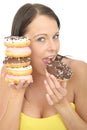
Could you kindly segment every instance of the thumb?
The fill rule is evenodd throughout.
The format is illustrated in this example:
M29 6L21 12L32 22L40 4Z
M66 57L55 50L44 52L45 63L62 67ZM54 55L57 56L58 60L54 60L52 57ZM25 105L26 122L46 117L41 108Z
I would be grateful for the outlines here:
M62 87L65 88L67 87L67 82L65 81L63 82L61 82Z
M1 70L1 79L4 79L7 72L6 67L4 65Z

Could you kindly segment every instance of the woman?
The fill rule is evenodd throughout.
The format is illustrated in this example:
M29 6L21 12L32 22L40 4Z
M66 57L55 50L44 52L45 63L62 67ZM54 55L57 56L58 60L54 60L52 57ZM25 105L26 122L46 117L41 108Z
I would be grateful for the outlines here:
M56 56L59 51L60 46L59 37L60 22L58 18L54 12L48 7L40 4L25 4L18 10L14 18L12 28L11 35L20 36L25 36L30 38L31 40L31 46L30 46L32 51L31 58L32 59L31 64L33 68L32 79L33 77L33 83L21 81L20 82L19 84L13 84L15 83L10 84L6 83L4 79L6 71L5 72L5 67L3 67L1 75L0 90L0 129L3 130L58 130L87 130L87 78L86 80L87 74L87 64L81 61L71 59L64 57L61 56L61 60L66 63L70 66L73 72L72 78L69 80L62 83L58 82L56 78L52 75L45 71L46 69L46 63L49 62L50 58L54 60ZM3 97L3 102L2 100Z

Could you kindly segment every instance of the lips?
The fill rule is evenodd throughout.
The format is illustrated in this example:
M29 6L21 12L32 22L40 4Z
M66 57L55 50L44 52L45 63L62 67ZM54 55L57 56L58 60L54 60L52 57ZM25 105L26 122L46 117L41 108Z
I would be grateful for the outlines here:
M57 56L53 55L51 56L49 56L42 59L45 65L49 64L50 63L55 60L55 57Z

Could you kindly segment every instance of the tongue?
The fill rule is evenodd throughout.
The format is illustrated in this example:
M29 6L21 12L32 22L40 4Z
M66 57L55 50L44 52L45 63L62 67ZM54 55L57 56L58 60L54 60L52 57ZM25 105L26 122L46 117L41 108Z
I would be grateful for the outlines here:
M43 61L46 65L50 63L51 63L51 59L47 58L44 58Z

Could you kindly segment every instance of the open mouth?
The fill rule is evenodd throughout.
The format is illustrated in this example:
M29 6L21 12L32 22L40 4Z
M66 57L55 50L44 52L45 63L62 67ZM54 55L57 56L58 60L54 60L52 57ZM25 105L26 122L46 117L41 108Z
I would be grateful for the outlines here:
M49 56L42 59L45 65L49 64L53 61L54 61L56 56L52 55L54 56Z

